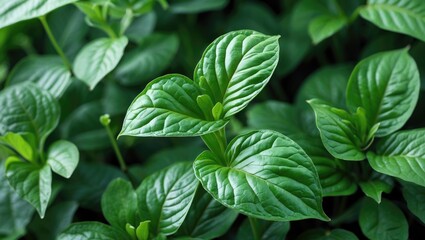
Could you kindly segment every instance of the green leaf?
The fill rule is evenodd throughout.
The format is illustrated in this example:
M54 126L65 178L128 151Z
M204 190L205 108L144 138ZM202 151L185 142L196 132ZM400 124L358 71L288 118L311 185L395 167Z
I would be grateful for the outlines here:
M346 25L348 24L348 19L344 16L340 16L329 14L325 14L315 18L310 22L308 30L314 44L317 44L336 33Z
M278 221L286 221L313 218L324 220L328 219L322 209L322 192L316 170L311 160L297 144L285 136L273 131L267 130L251 132L237 137L230 142L225 152L225 160L210 151L205 151L198 156L194 163L195 174L207 191L218 201L224 205L247 215L267 220Z
M193 199L198 182L194 176L191 163L184 162L175 164L148 177L144 180L136 191L139 198L139 209L142 215L142 221L146 220L150 220L150 232L155 236L159 234L170 235L176 232L184 220L188 212Z
M64 64L60 57L56 56L28 56L19 62L13 69L9 76L9 80L8 80L11 85L27 81L36 83L38 87L46 90L50 93L57 98L61 97L71 83L71 73Z
M362 190L365 194L367 196L373 199L378 203L382 202L381 201L381 196L383 192L388 193L392 190L393 185L384 180L380 179L372 179L367 181L359 182L359 185Z
M13 1L7 1L3 3L0 7L0 28L2 28L24 20L26 20L38 17L45 15L51 11L68 4L78 0L34 0L30 1L24 0L15 0Z
M366 198L363 203L363 206L360 213L359 220L360 227L364 235L370 239L383 240L403 240L408 239L408 224L406 219L401 210L394 204L386 199L382 199L382 203L378 204L374 201L372 199Z
M220 237L228 231L238 216L237 212L225 207L215 200L214 200L200 185L196 191L194 199L190 209L183 223L175 235L180 236L203 239L214 239Z
M149 238L149 227L150 221L142 221L144 222L140 222L139 226L136 229L136 235L138 240L148 240Z
M77 78L78 78L84 82L89 86L91 90L110 72L115 68L123 55L125 47L127 46L128 40L125 36L117 39L112 39L104 38L98 39L86 45L78 54L74 62L73 70Z
M6 176L12 188L16 191L18 195L30 203L38 212L41 218L43 218L51 195L51 186L52 178L51 171L49 165L46 165L42 167L27 163L22 162L15 157L9 157L6 164Z
M0 136L0 145L5 145L15 150L16 152L27 160L31 161L34 160L33 149L32 147L21 135L10 132L9 132L4 136Z
M415 183L422 186L425 186L425 129L417 129L411 130L401 131L379 140L378 144L376 146L376 152L368 152L367 157L370 164L375 171L402 179L406 181Z
M169 10L174 13L198 13L206 11L217 10L222 8L226 6L228 2L228 0L216 0L212 1L208 0L174 0L169 3Z
M194 136L201 135L216 131L225 126L227 120L209 121L205 120L203 113L196 101L197 96L202 95L202 93L198 86L191 80L184 76L176 74L169 74L156 79L149 83L143 91L138 95L130 106L127 112L120 135L135 136Z
M316 229L309 230L303 233L299 236L298 236L297 240L358 240L357 236L353 233L349 231L343 229L339 229L327 230L320 228Z
M133 226L137 226L139 223L139 213L137 205L138 200L137 195L130 182L119 178L111 182L108 187L103 194L101 202L102 210L104 216L111 225L118 228L125 230L127 222Z
M124 56L122 62L118 65L115 76L121 84L130 86L133 85L139 85L158 77L169 65L177 52L179 44L179 40L176 35L168 34L154 34L146 37L141 40L139 46Z
M379 53L371 56L358 63L352 73L347 88L347 106L354 113L359 106L365 109L369 126L379 123L380 125L375 135L379 137L385 136L401 128L406 122L414 110L418 98L420 81L417 67L415 62L411 56L407 53L407 49Z
M98 222L81 222L70 225L60 236L59 234L58 240L94 240L92 239L101 240L118 240L116 239L125 240L131 240L130 236L127 233L120 229L112 227L102 223Z
M151 34L153 31L155 27L157 20L157 15L153 12L149 12L149 13L141 15L141 16L135 19L127 29L125 33L125 34L129 39L130 40L135 42L139 42L147 36Z
M418 217L424 224L425 222L425 205L423 204L425 201L425 188L421 186L418 186L418 185L405 182L402 182L402 191L404 198L407 202L407 206L411 213Z
M285 239L287 234L290 229L290 222L275 222L256 219L255 222L255 226L257 231L257 234L261 237L260 240L280 240ZM254 234L252 231L252 227L249 220L245 219L238 231L236 236L236 240L254 240Z
M78 164L79 158L79 152L76 146L72 143L64 140L60 140L53 143L49 148L47 156L47 164L49 164L53 172L57 173L63 177L68 178L71 176Z
M278 42L279 36L268 36L254 31L246 30L241 30L228 33L221 36L208 46L195 69L194 78L195 82L211 97L214 103L221 102L223 105L224 118L230 117L245 108L250 101L257 95L267 83L271 77L277 65L279 57L279 46Z
M2 219L8 219L5 221L0 221L0 236L5 235L7 236L26 229L26 226L30 221L34 212L34 208L27 202L20 198L18 194L11 188L6 178L5 171L5 166L3 161L0 161L0 215Z
M362 17L383 29L395 32L406 34L421 40L425 42L425 3L421 0L400 0L396 1L392 0L368 0L368 4L360 9L360 14Z
M362 142L358 135L356 126L352 115L341 109L331 107L321 100L314 99L308 101L315 113L316 117L316 124L319 131L323 143L326 148L334 157L345 160L361 160L365 159L365 155L362 151L361 146Z
M34 134L37 143L43 143L48 134L54 130L58 123L60 112L59 104L53 96L44 90L41 89L32 83L23 83L18 85L10 87L0 93L0 121L0 135L4 135L8 132L20 133L30 133Z

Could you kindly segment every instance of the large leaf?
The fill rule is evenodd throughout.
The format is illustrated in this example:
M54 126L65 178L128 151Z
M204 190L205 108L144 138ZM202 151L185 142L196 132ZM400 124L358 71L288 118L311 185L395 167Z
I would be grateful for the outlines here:
M418 186L418 185L405 182L402 182L403 187L402 190L404 198L407 202L407 206L411 213L418 217L424 224L425 222L425 205L423 204L425 201L425 188L421 186Z
M241 30L228 33L218 38L208 46L204 53L195 70L194 77L195 82L211 97L214 103L221 102L223 105L224 118L229 117L242 110L262 89L267 83L276 68L279 56L279 51L278 36L268 36L254 31L246 30Z
M421 0L368 0L368 4L360 9L360 14L362 17L383 29L400 33L406 34L419 39L425 42L425 2Z
M187 237L203 239L214 239L219 237L227 232L239 214L235 211L225 207L215 200L200 186L199 186L197 190L191 207L187 215L185 220L179 229L176 235Z
M136 228L139 224L139 213L137 205L138 200L137 195L130 182L126 181L122 179L118 178L110 183L108 187L103 194L101 202L102 207L102 211L105 217L112 226L125 230L127 222L128 223Z
M363 203L359 218L359 222L361 229L365 236L370 239L381 240L403 240L408 239L408 224L406 219L401 210L393 203L385 199L382 199L382 203L378 204L371 199L366 198Z
M13 24L17 22L34 18L44 15L55 9L70 3L77 1L78 0L30 0L32 1L24 0L16 0L12 1L4 1L0 7L0 28Z
M347 89L347 105L351 111L355 112L358 107L363 107L366 111L366 115L370 126L379 123L380 125L376 135L381 137L389 134L401 128L411 115L415 107L418 98L420 81L417 67L415 61L408 54L406 49L380 53L371 56L359 62L351 74Z
M15 84L23 82L28 81L36 83L39 87L48 91L57 98L61 97L62 95L71 83L71 73L63 63L59 56L30 56L20 61L13 69L9 76L9 84Z
M142 220L150 220L150 232L155 235L161 234L168 235L175 233L183 222L188 212L193 199L198 182L194 176L191 164L187 162L175 164L146 178L137 189L139 208L142 215Z
M0 93L0 135L4 135L8 132L21 133L33 133L37 142L43 142L47 136L57 125L59 120L60 110L59 105L52 95L36 86L34 83L24 83L10 87Z
M358 240L357 236L353 233L343 229L339 229L327 230L320 228L319 229L315 229L309 230L298 236L297 240Z
M53 143L49 148L47 156L47 164L49 164L52 170L56 173L66 178L68 178L71 176L78 164L79 158L79 152L76 146L72 143L64 140L60 140Z
M176 74L169 74L156 79L147 85L145 89L138 95L130 106L127 112L120 135L137 136L192 136L201 135L215 131L223 127L228 122L224 120L210 121L204 119L206 119L202 111L197 102L197 97L202 95L201 89L191 80L184 76Z
M377 171L388 175L400 178L406 181L413 182L422 186L425 186L425 129L417 129L413 130L401 131L380 140L376 147L376 152L368 152L367 157L372 168Z
M174 12L175 13L197 13L207 11L216 10L222 8L227 5L228 1L229 0L216 0L212 1L208 0L172 0L169 4L170 11Z
M70 225L60 236L59 234L58 240L95 240L93 239L100 240L118 240L116 239L125 240L131 240L130 236L124 231L120 229L112 227L102 223L98 222L81 222Z
M52 177L50 167L47 165L41 167L31 164L23 162L16 158L11 157L7 160L6 167L6 176L12 188L16 191L18 195L30 203L38 212L41 218L43 218L50 198L52 189L51 185Z
M129 40L125 37L115 39L102 38L94 41L85 46L79 53L74 61L73 70L77 78L78 78L84 82L89 86L91 90L110 72L115 68L123 55L126 46Z
M268 221L257 219L252 219L250 220L246 218L238 230L236 237L236 240L252 240L256 239L265 240L284 240L290 229L290 222L276 222ZM255 234L257 234L258 238L255 238L252 228L253 224L256 230Z
M138 47L125 55L122 61L117 68L116 73L116 77L121 84L125 85L135 85L142 84L155 78L166 69L171 62L177 52L179 43L177 36L176 35L154 34L146 37L142 39Z
M267 220L286 221L313 218L328 220L322 209L322 192L316 170L311 160L297 144L285 136L273 131L267 131L255 131L237 137L230 142L225 152L224 159L210 151L205 151L197 157L194 163L195 174L207 191L217 200L224 205L245 214Z

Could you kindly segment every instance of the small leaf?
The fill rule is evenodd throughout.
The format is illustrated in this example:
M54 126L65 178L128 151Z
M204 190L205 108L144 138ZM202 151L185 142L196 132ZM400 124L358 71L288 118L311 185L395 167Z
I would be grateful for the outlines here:
M357 236L353 233L349 231L342 229L324 230L326 229L318 228L320 229L315 229L309 230L303 233L299 236L298 236L297 240L358 240Z
M276 132L268 130L269 131L255 131L237 137L230 142L225 152L225 160L210 151L205 151L198 156L194 163L195 174L207 191L218 201L224 205L245 214L266 220L285 221L313 218L324 220L328 219L322 209L322 192L316 170L311 160L297 144L288 138Z
M409 35L425 42L425 2L421 0L399 0L395 1L391 0L368 0L368 4L360 9L360 14L362 17L383 29Z
M139 208L142 215L142 221L146 220L150 220L150 232L156 236L161 233L165 235L170 235L176 232L184 220L188 212L193 199L198 182L193 173L191 163L185 162L175 164L148 177L144 180L136 191L139 198Z
M30 161L34 160L33 155L33 149L31 146L21 135L10 132L9 132L4 136L0 136L0 145L4 144L5 145L13 149L23 157L27 160Z
M425 186L425 129L416 129L412 130L400 131L387 137L380 139L376 147L376 152L371 151L367 153L367 157L370 164L375 171L402 179L406 181L415 183L422 186Z
M98 39L90 43L83 48L78 54L74 62L73 70L77 78L78 78L87 84L92 91L96 85L110 72L115 68L123 55L125 47L127 46L128 40L126 37L122 37L118 39L110 39L106 38Z
M79 160L79 152L76 146L72 143L64 140L60 140L53 143L49 148L47 156L47 164L49 164L52 170L63 177L68 178L71 176L78 164Z
M366 198L363 203L363 206L360 213L359 220L360 227L364 235L370 239L381 240L408 240L408 224L406 219L401 210L394 204L386 199L382 199L382 203L378 204L370 198Z
M12 1L8 1L4 2L0 7L0 28L3 28L7 26L21 21L30 19L42 16L60 7L77 1L78 0L30 0L32 1L24 0L16 0Z
M336 33L346 25L348 24L347 18L344 16L340 16L329 14L325 14L315 18L310 22L308 30L314 44L317 44Z
M41 218L43 218L51 195L51 184L52 180L51 171L49 165L41 167L31 164L22 162L15 157L10 157L7 161L6 168L6 176L12 188L16 191L18 195L30 203L38 212Z
M197 97L203 94L196 84L185 76L174 74L169 74L156 79L149 83L143 91L138 95L130 106L127 112L120 135L135 136L194 136L201 135L216 131L225 126L227 121L223 120L213 121L209 121L205 120L203 113L196 101Z
M367 119L370 126L379 123L380 125L375 135L381 137L385 136L401 128L411 115L415 107L418 98L420 81L417 67L415 61L408 54L406 48L401 50L379 53L371 56L363 60L357 64L350 77L347 88L347 105L351 112L355 112L358 107L365 109Z
M286 235L287 235L290 229L290 222L275 222L256 219L254 224L259 236L261 240L279 240L286 239ZM252 227L250 223L249 219L245 219L238 231L236 236L236 240L254 240L254 234L252 231Z
M194 78L195 82L212 98L214 103L221 102L223 105L223 112L224 118L230 117L245 108L250 101L257 95L267 83L271 77L277 65L279 56L279 46L278 42L279 36L268 36L254 31L246 30L241 30L228 33L218 38L208 46L195 69Z
M175 0L171 2L170 1L169 9L171 12L178 13L198 13L206 11L216 10L222 8L227 5L227 4L229 0L216 0L212 1L206 0Z
M59 234L58 240L95 240L93 239L100 240L131 240L130 236L127 233L120 229L112 227L102 223L98 222L81 222L70 225L60 236Z
M387 182L383 180L379 179L370 179L372 180L361 182L359 183L360 187L365 194L367 196L373 199L378 203L382 202L381 201L381 196L383 192L388 193L391 191L393 186Z
M140 222L140 223L136 230L136 235L138 240L148 240L149 238L149 227L150 221L142 221L144 222Z
M9 82L11 85L27 81L36 83L38 87L48 91L50 93L57 98L61 97L71 83L71 73L64 64L60 57L56 56L29 56L20 61L13 69L9 76Z
M402 191L404 198L407 202L407 206L411 213L418 217L424 224L425 222L425 205L423 204L425 201L425 188L412 183L402 182Z

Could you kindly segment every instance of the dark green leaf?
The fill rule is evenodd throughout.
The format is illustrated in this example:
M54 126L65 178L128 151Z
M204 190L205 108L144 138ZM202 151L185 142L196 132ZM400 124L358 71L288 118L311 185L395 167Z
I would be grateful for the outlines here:
M60 235L59 234L58 240L119 240L131 240L130 236L127 233L120 229L112 227L102 223L98 222L81 222L73 224L69 227Z
M348 230L341 229L327 230L319 228L320 229L315 229L309 230L298 236L297 240L358 240L357 236L351 232L347 231Z
M297 144L285 136L273 131L268 130L251 132L237 137L230 142L226 150L224 159L210 151L204 151L194 162L195 173L205 189L217 200L224 205L245 214L267 220L284 221L312 218L324 220L328 219L322 209L322 192L316 170L311 160Z
M285 239L288 232L290 228L290 222L274 222L256 219L255 224L256 229L261 237L260 240L280 240ZM238 230L236 237L236 240L255 240L254 235L252 231L252 226L247 218Z
M169 8L171 12L178 13L197 13L207 11L216 10L222 8L227 5L228 1L229 0L213 0L215 1L207 0L171 0L169 4Z
M385 175L381 175L373 174L372 172L372 175L370 179L366 181L363 181L359 182L359 185L362 190L365 194L367 196L373 199L378 203L382 202L381 201L381 197L382 193L390 193L393 187L393 182L391 178Z
M145 14L134 20L130 26L127 29L125 34L130 40L138 43L139 42L145 37L152 33L155 27L157 19L157 16L154 11L149 13Z
M79 152L77 148L73 143L64 140L60 140L53 143L49 148L47 156L47 164L49 164L53 172L57 173L63 177L68 178L71 176L78 164L79 160Z
M418 217L424 224L425 222L425 205L423 204L425 201L425 188L421 186L418 186L418 185L405 182L402 182L402 190L404 198L407 202L407 206L411 213Z

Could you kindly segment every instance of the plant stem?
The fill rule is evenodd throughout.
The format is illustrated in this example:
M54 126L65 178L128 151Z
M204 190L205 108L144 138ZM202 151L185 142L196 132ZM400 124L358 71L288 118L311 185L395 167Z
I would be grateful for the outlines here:
M39 18L50 40L57 53L59 54L67 68L70 70L72 69L72 66L67 58L64 53L62 49L57 42L46 20L46 17L44 16L39 17Z
M116 139L113 134L110 127L110 119L108 114L107 114L100 116L100 121L101 123L105 128L107 132L109 138L112 145L117 158L119 162L120 167L123 172L127 172L127 167L120 151L117 143Z
M227 141L225 131L225 129L223 128L219 130L218 131L201 136L202 139L209 149L219 157L223 166L227 165L226 164L225 159L225 152L227 145Z
M261 240L261 234L259 230L257 225L258 225L257 219L253 217L249 216L248 217L252 231L254 238L254 240Z

